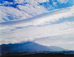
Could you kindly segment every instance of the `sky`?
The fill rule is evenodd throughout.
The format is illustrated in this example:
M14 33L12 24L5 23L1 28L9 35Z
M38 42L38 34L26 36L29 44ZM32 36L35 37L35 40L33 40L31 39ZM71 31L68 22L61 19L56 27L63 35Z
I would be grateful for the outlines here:
M74 50L74 0L0 0L0 45L4 44L15 43L19 43L29 41L33 41L39 44L47 46L57 46L67 49Z

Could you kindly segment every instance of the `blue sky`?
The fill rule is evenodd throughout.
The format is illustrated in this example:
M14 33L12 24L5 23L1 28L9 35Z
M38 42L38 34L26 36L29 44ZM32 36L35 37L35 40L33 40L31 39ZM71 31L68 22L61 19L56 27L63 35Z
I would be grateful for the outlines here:
M62 47L66 49L69 49L74 50L73 46L74 44L74 0L0 0L0 32L1 30L0 35L1 39L0 40L0 45L5 44L13 43L17 43L25 41L33 41L46 46L57 46Z

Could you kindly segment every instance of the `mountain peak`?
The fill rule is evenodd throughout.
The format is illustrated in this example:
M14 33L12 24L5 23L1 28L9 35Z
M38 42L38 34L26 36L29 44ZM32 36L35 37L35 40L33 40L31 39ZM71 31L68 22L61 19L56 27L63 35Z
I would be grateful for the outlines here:
M58 47L54 46L50 46L50 47L37 44L37 43L30 41L28 41L26 42L14 44L2 45L1 46L2 53L17 52L21 52L19 51L24 52L42 52L49 51L47 52L56 51L63 51L65 49Z

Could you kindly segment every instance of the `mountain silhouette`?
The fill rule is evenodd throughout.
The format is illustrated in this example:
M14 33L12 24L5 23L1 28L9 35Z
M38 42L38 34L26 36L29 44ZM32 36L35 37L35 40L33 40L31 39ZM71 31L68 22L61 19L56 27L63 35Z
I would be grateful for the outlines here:
M40 45L34 42L29 41L27 42L20 43L12 44L6 44L8 45L5 44L1 45L1 53L5 53L14 52L39 52L50 51L48 52L55 51L64 51L64 49L59 47L53 46L49 46L51 47Z

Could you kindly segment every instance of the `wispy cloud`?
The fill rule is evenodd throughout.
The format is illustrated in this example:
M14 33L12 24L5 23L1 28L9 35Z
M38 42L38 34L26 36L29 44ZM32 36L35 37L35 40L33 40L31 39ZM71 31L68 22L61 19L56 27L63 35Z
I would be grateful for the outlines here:
M8 22L8 21L18 21L19 20L30 18L38 15L47 12L47 8L46 7L48 7L48 9L53 9L54 8L55 9L55 7L54 6L56 5L59 8L60 6L58 6L59 4L58 3L67 3L67 2L70 2L68 0L63 0L61 1L61 0L57 0L57 1L55 1L53 0L51 1L51 0L25 0L25 1L23 0L20 1L20 0L15 0L12 2L13 1L5 0L3 1L3 3L0 3L0 13L1 15L0 15L0 23L2 23L2 22ZM44 5L41 5L39 3L43 3L46 2L46 4L48 4L49 3L49 5L46 5L44 6ZM72 5L73 5L73 2L72 2ZM50 3L50 2L52 2ZM47 6L45 7L45 6ZM63 6L63 7L65 7ZM72 0L71 0L72 1ZM51 4L52 3L52 4ZM53 5L54 5L54 6ZM49 6L49 7L48 6ZM16 12L16 13L15 13Z
M29 26L29 25L36 26L40 25L51 24L53 22L59 21L60 20L64 18L69 18L74 16L74 6L64 9L66 8L63 9L61 9L54 11L50 12L47 14L40 17L32 18L34 19L29 19L29 20L25 22L25 20L24 20L20 22L19 21L15 22L14 21L10 23L11 22L5 23L6 26L18 27ZM3 23L2 26L4 26L5 27ZM13 22L14 22L14 23L13 24ZM17 24L16 25L16 23L17 23ZM6 24L7 24L8 25L6 25ZM10 26L10 24L11 24L11 25Z
M57 0L58 2L62 3L66 3L70 0Z
M21 29L17 29L14 31L7 31L10 29L6 29L6 33L5 31L3 34L0 35L2 36L1 39L2 40L4 41L0 43L0 44L5 43L13 43L25 41L29 40L33 40L37 38L45 37L50 36L62 35L66 35L73 34L74 32L74 22L64 22L66 23L56 24L48 26L38 27L33 27ZM11 41L11 39L12 39L12 40ZM18 41L17 42L17 40L18 40Z
M0 6L0 15L1 13L0 17L0 21L1 19L0 23L5 22L12 21L16 21L24 19L30 18L37 15L41 14L45 12L47 12L45 8L44 7L34 3L35 4L29 3L31 2L28 3L28 0L27 1L21 0L23 1L17 0L15 0L14 3L6 1L3 3L4 4ZM25 4L26 2L27 4ZM31 0L29 0L29 1L30 1ZM20 4L21 3L23 4ZM12 18L13 18L13 19L12 20Z

